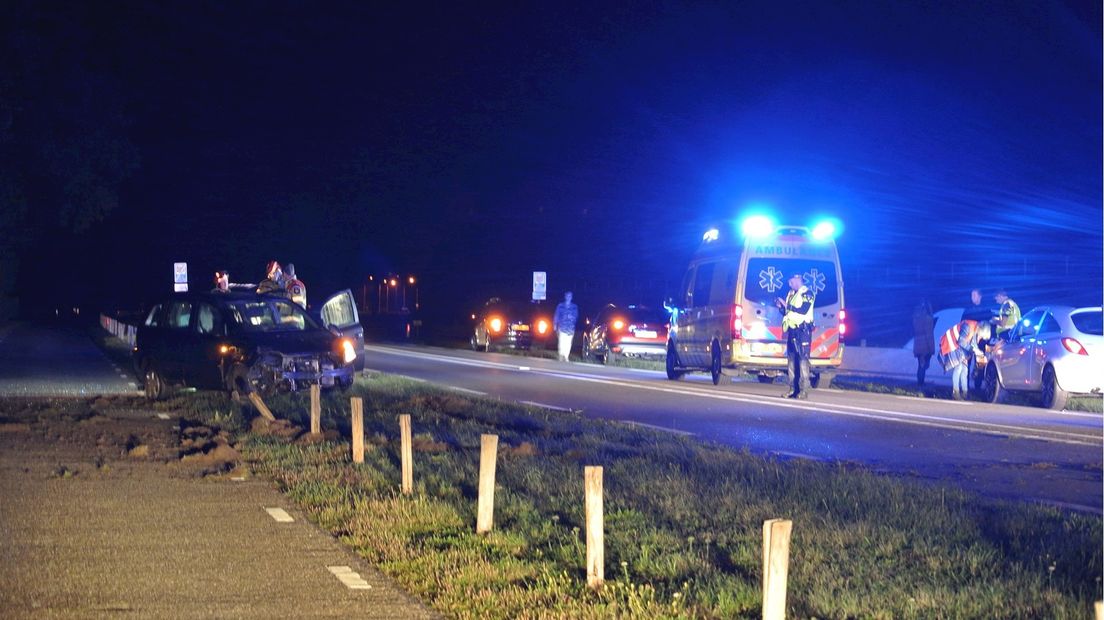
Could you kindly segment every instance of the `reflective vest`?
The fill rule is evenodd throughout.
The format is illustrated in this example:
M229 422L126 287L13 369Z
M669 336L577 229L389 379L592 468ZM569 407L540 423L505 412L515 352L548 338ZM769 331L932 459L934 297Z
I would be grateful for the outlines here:
M805 286L802 286L796 291L791 290L788 294L786 300L786 312L783 318L782 323L783 329L787 330L793 328L806 324L812 324L814 319L813 306L814 298ZM808 302L808 309L804 312L799 312L800 307Z
M1021 319L1021 312L1017 304L1011 299L1007 299L1002 303L1000 311L1000 320L997 326L997 330L998 334L1012 329Z
M306 310L307 303L305 286L303 282L297 279L292 279L287 282L286 290L292 301Z

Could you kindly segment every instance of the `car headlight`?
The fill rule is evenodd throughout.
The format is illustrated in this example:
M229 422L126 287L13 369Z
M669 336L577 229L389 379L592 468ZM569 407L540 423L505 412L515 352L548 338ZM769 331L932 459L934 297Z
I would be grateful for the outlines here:
M356 358L357 354L354 346L351 340L345 338L341 340L341 349L344 363L352 363Z

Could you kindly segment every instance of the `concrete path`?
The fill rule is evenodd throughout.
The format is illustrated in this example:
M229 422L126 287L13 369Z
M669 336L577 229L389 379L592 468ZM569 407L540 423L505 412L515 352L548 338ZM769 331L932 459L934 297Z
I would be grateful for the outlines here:
M233 481L230 477L200 478L170 458L159 461L163 451L157 441L175 436L170 419L113 420L98 416L72 423L73 429L8 416L0 420L0 607L4 618L85 618L129 616L147 618L308 618L312 617L425 618L435 615L329 535L306 521L287 499L262 480ZM149 458L135 458L110 447L113 426L126 423L125 431L153 444Z

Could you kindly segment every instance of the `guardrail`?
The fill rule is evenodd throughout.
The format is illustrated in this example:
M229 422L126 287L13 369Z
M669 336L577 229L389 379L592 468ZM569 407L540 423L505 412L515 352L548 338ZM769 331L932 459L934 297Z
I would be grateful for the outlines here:
M101 314L100 321L102 328L128 344L132 349L135 345L137 327L123 323L111 317Z

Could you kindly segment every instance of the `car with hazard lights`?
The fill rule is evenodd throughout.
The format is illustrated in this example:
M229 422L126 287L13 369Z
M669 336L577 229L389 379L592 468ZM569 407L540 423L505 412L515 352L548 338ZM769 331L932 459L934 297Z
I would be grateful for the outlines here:
M765 216L750 216L738 227L707 230L685 273L677 298L667 300L672 316L667 340L666 365L668 379L677 380L688 372L706 371L716 385L725 377L749 374L768 384L787 372L786 345L782 325L783 313L774 303L787 294L788 273L801 273L805 284L814 295L814 327L811 346L811 386L827 388L842 362L846 329L843 281L835 238L842 225L833 220L824 220L811 227L778 225Z
M1104 389L1104 331L1102 325L1102 307L1074 307L1056 305L1037 307L1026 313L1006 338L999 338L989 353L989 362L986 366L982 394L990 402L999 402L1007 392L1036 394L1043 406L1055 410L1064 409L1071 395L1101 394Z
M666 356L668 316L664 310L640 305L629 305L624 307L608 304L590 323L582 334L581 351L583 359L593 359L608 364L622 357L661 360Z
M133 358L136 371L144 379L146 396L152 400L163 398L172 388L180 386L200 389L225 390L237 398L256 392L264 396L279 392L291 392L316 384L325 389L350 387L355 377L356 362L363 352L363 331L351 291L346 290L328 298L313 315L282 295L258 294L254 292L228 292L178 293L155 304L137 330Z
M498 349L513 349L524 350L536 348L546 348L551 340L553 330L551 317L540 306L507 302L497 296L486 301L479 310L471 315L473 322L470 344L473 349L479 351L492 351Z

